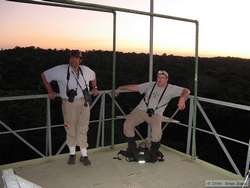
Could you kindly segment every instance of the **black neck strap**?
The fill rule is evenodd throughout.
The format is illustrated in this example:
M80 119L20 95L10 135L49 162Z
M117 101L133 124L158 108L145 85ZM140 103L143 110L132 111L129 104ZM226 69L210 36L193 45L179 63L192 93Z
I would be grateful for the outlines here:
M158 107L165 93L168 86L168 84L167 84L164 89L159 99L156 107L155 108L156 111L159 107ZM155 83L152 89L148 98L148 102L147 103L145 98L144 96L144 101L147 107L148 107L150 100L152 96L152 94L155 88L156 84L157 83Z
M67 71L67 78L66 76L67 79L66 90L67 94L69 90L68 84L70 79L70 75L69 68L70 70L70 66L69 64ZM77 88L76 91L78 88L77 86Z
M70 70L70 66L69 64L67 71L67 82L66 89L68 93L69 89L68 84L69 83L70 77L70 72L69 68ZM79 71L82 76L87 90L88 90L88 87L86 81L84 77L83 72L80 66L79 67ZM80 84L78 79L75 77L75 79L77 83L77 84L81 89L82 90L83 90Z
M167 84L164 89L158 101L158 103L155 109L156 111L158 108L160 107L158 107L163 97L168 86L168 84Z
M144 95L144 101L147 107L148 107L152 94L156 85L156 83L155 83L152 89L151 90L151 91L148 98L148 102L147 103Z

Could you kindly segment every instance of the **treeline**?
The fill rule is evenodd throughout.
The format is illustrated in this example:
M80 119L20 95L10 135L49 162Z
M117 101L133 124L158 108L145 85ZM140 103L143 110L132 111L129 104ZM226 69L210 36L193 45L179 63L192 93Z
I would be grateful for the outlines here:
M68 63L69 49L62 50L52 49L44 49L33 47L27 47L25 48L17 47L13 49L0 50L0 97L21 95L42 94L46 93L41 81L40 74L45 70L56 65ZM199 58L199 74L198 95L204 97L248 105L250 105L250 59L246 59L230 57L216 57L212 58ZM15 102L0 102L0 119L10 126L14 129L18 129L44 125L46 112L45 101L39 100L29 101ZM204 108L215 126L218 133L248 142L250 129L248 124L250 117L250 113L214 105L206 105ZM194 82L194 57L184 57L165 54L161 55L154 55L154 78L157 70L163 69L168 71L171 83L187 87L193 92ZM141 83L148 80L149 59L149 55L144 53L129 53L117 52L116 79L117 86L122 84L133 83ZM98 85L100 90L112 89L112 51L91 50L83 52L84 56L83 63L90 67L96 72ZM214 163L221 165L226 165L226 168L231 169L230 165L226 164L221 164L221 161L227 161L214 139L210 136L206 136L198 134L197 140L198 154L202 159L218 161ZM186 134L186 130L180 130L170 126L168 129L167 137L163 136L163 142L167 143L171 146L185 151ZM7 151L1 155L0 164L7 160L12 161L17 160L11 158L9 153L16 152L13 148L16 147L17 140L9 139L14 137L5 136L1 136L2 143L2 147L6 147ZM129 95L121 96L117 99L127 113L141 100L139 95ZM235 146L231 143L226 143L232 153L237 157L239 166L243 169L245 158L246 148ZM52 102L52 123L57 124L62 123L62 120L59 102ZM44 148L44 144L39 142L40 137L35 134L30 137L24 134L27 139L33 140L37 140L37 144ZM208 129L208 128L200 114L198 114L198 127ZM186 112L178 114L177 118L187 123L188 114L186 109ZM169 116L176 108L176 100L167 109L165 113ZM53 132L53 138L58 139L58 143L63 142L64 136L61 132L57 134ZM96 130L90 130L90 135L96 135ZM0 126L0 131L7 131L4 129ZM99 116L95 112L93 116ZM214 156L215 152L220 154ZM216 146L211 147L212 143ZM44 135L44 131L40 136Z
M62 50L50 49L44 49L32 47L23 48L17 47L13 49L0 51L0 96L9 96L25 94L37 94L46 93L42 85L40 77L41 72L56 65L68 63L68 59L69 49ZM199 96L218 99L245 104L250 104L249 100L250 96L250 60L230 57L217 57L213 58L199 58ZM149 59L148 54L142 53L127 53L117 52L117 68L116 72L117 85L125 83L139 83L148 80ZM185 57L163 54L162 56L158 55L154 55L154 74L158 69L163 69L168 71L170 75L170 82L188 87L193 91L194 69L194 57ZM84 52L85 56L83 63L95 70L97 74L98 84L101 89L111 89L112 85L112 52L108 51L93 50Z

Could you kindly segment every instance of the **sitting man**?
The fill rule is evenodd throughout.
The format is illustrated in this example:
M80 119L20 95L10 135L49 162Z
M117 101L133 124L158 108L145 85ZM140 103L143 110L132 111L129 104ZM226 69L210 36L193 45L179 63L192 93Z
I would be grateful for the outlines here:
M136 148L135 135L135 127L143 122L147 122L150 126L152 130L152 137L150 151L151 158L151 162L157 162L157 155L159 151L161 136L162 138L162 131L161 124L163 120L163 113L168 104L169 101L173 98L180 96L178 103L178 107L181 111L185 109L185 103L186 99L190 93L189 89L167 83L169 77L167 71L158 71L157 76L157 82L149 82L137 85L137 84L124 85L117 88L117 94L119 94L119 91L126 90L126 91L139 92L144 95L144 97L139 104L130 114L126 116L126 119L124 123L123 132L126 137L128 141L128 145L127 152L131 153L135 152Z

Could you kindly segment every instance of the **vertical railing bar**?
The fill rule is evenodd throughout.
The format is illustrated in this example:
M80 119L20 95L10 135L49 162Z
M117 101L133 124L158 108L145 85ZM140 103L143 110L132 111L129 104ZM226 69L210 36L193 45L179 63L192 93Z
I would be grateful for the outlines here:
M102 121L101 119L102 123L102 137L101 146L104 147L105 143L105 98L106 96L104 92L103 97L103 104L102 117Z
M151 14L149 18L150 18L149 33L150 34L149 39L149 80L147 81L152 82L153 78L153 52L154 48L153 47L154 31L154 16L152 15L154 12L154 0L150 0L150 12ZM150 140L151 138L151 127L148 123L147 128L147 139Z
M115 119L114 121L115 115L115 98L116 80L116 30L116 19L117 17L116 12L113 12L113 52L112 69L112 107L111 112L112 116L111 127L111 148L114 148L115 138Z
M217 132L213 126L210 120L203 109L199 102L197 102L197 106L200 111L205 119L205 120L212 131L222 149L226 155L228 159L235 171L238 175L242 176L240 172L235 163L230 154L226 148L220 137L218 136Z
M245 176L246 176L249 170L250 162L250 139L249 142L248 149L246 163L245 172Z
M50 156L52 155L52 139L51 135L52 137L51 132L51 105L50 100L47 96L46 102L47 101L46 107L47 107L46 113L47 113L46 117L47 121L46 123L47 127L46 134L47 138L46 136L46 143L47 145L46 150L47 148L46 153L47 154Z
M96 144L96 148L100 147L99 146L101 133L102 119L103 104L103 95L105 94L102 94L101 101L100 109L99 116L99 120L97 134Z
M189 115L188 126L187 141L186 150L186 154L190 154L191 141L192 131L192 124L193 118L192 120L193 116L193 98L190 98L189 103L190 107L189 105Z
M195 67L194 84L194 97L193 104L194 102L193 111L193 120L192 125L193 129L192 130L192 159L195 160L196 158L196 132L197 110L198 92L198 75L199 77L198 70L198 65L199 59L198 55L199 49L199 23L197 20L195 23Z

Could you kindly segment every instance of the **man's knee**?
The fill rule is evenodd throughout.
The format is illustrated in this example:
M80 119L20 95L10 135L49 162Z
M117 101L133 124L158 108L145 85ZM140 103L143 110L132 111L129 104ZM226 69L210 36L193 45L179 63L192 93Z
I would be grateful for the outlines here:
M123 131L125 135L131 128L131 125L129 124L127 120L126 119L123 125Z
M129 120L125 120L124 124L123 125L123 132L126 137L130 137L134 136L134 128L130 121Z
M79 131L80 135L86 135L88 131L89 127L89 125L87 124L83 126L83 125L80 126Z
M159 142L161 140L162 136L162 131L161 126L157 126L159 127L152 128L152 141L155 142Z
M157 133L159 134L152 134L152 141L155 142L160 142L162 137L162 133Z

